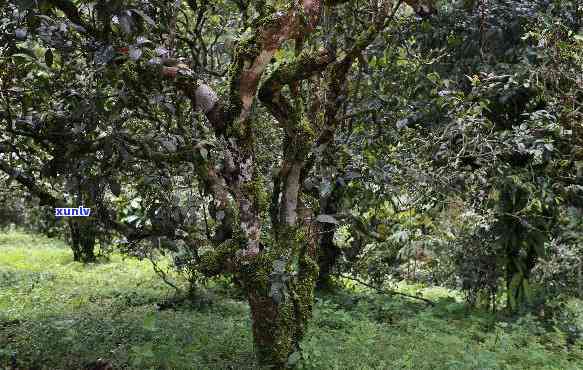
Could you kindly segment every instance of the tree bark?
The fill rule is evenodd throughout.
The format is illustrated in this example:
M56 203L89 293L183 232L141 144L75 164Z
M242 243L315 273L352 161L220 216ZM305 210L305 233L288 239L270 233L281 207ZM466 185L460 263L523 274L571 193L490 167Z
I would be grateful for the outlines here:
M256 255L244 254L245 245L233 240L226 241L212 251L201 256L199 270L208 277L222 274L226 271L234 272L246 293L250 305L255 352L259 363L277 369L287 368L290 355L299 350L299 344L305 333L308 321L311 317L314 298L314 288L318 274L316 233L302 218L300 226L277 225L272 244L264 248Z
M334 237L337 225L330 223L321 223L321 233L318 258L319 272L317 283L317 288L324 290L332 288L331 275L340 255L340 250L334 242ZM336 184L329 196L324 198L320 199L320 213L325 214L336 214L338 211L338 205L341 191Z
M278 369L288 367L290 355L299 351L299 344L305 333L308 322L312 315L315 282L318 275L316 241L309 236L309 230L306 226L298 228L287 228L288 232L279 232L276 249L283 253L273 253L267 252L248 267L243 270L244 282L251 310L255 351L259 362L263 365L268 365ZM291 253L284 252L298 250L298 263L288 262L283 270L277 265L285 260L281 255L292 257Z
M362 34L344 57L337 61L334 50L319 50L315 52L299 52L304 39L318 24L323 8L323 0L301 0L293 3L286 12L277 12L263 19L250 37L244 37L238 42L229 71L229 92L223 99L207 85L195 79L192 72L179 67L163 68L161 74L176 79L177 87L191 98L194 108L205 113L217 136L225 137L227 145L225 153L231 163L219 173L225 186L209 187L217 199L232 198L237 209L237 221L233 225L232 239L217 238L218 246L201 256L199 268L204 275L211 276L227 272L235 273L245 289L250 304L255 348L259 363L279 369L287 367L290 355L297 351L312 312L314 289L319 270L317 249L318 241L310 230L312 223L301 204L302 183L301 174L314 145L321 149L333 139L333 134L338 125L338 106L343 103L347 74L353 62L392 18L388 2L381 2L374 25ZM283 160L274 184L271 214L271 240L265 241L262 232L265 228L262 217L264 209L265 186L256 169L254 119L252 109L257 96L284 130ZM326 105L322 109L322 122L309 121L302 95L297 93L298 82L319 74L331 67ZM287 40L296 40L296 57L279 66L259 88L264 73L275 54ZM281 90L287 84L292 91L290 99ZM334 5L343 1L327 1L327 5Z
M340 255L340 251L334 242L334 233L336 230L336 226L332 224L326 224L322 229L323 234L320 241L318 261L319 269L319 274L317 282L317 288L321 290L326 290L332 288L331 276L334 268Z
M95 241L96 236L94 226L91 221L84 221L70 220L69 224L71 239L70 245L73 252L73 259L77 262L89 263L97 261L94 251Z

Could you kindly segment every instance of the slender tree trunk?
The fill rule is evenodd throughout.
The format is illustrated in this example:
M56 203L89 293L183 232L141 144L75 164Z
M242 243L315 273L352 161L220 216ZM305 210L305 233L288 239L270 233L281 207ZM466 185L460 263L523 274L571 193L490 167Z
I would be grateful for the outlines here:
M334 244L334 236L337 226L331 223L321 223L321 233L318 258L319 272L317 283L317 289L327 289L331 288L331 275L334 268L340 255L340 249ZM320 199L320 213L325 214L336 214L338 211L338 205L341 195L341 191L336 184L328 197Z
M578 291L579 298L583 298L583 258L580 257L579 260L577 272L577 277L578 277L577 281Z
M327 224L322 229L323 233L320 242L318 263L320 272L318 277L317 286L318 289L327 289L331 288L331 275L340 255L340 251L334 242L334 234L336 230L336 226L332 224Z
M522 231L520 226L514 226L511 239L507 243L506 249L507 257L506 275L507 293L507 302L509 310L514 310L524 308L528 303L529 293L526 289L531 276L532 271L536 265L538 260L538 256L533 246L529 247L525 256L520 256L520 248L519 241L526 238L526 234ZM518 275L521 280L514 281Z
M73 257L74 261L79 262L81 261L80 245L80 234L79 230L78 225L77 223L73 221L69 221L70 237L71 238L70 243L71 248L73 252Z
M520 287L514 287L513 284L516 275L520 273L519 268L515 265L518 263L519 253L515 244L512 240L506 242L506 279L507 309L511 311L515 310L520 301Z

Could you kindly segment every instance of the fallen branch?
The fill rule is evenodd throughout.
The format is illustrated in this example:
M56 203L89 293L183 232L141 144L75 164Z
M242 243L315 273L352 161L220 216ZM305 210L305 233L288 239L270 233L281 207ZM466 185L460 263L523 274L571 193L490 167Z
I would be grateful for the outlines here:
M431 306L435 306L434 302L428 299L421 297L400 292L392 290L388 290L382 289L363 281L353 277L345 275L340 274L337 276L344 278L354 281L358 283L374 290L380 293L392 295L396 295L403 296L408 298L420 300L426 303Z

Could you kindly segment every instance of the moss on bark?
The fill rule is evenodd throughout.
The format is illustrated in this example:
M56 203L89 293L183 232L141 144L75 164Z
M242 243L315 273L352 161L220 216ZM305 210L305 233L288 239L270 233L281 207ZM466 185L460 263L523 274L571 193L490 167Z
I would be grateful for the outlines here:
M318 271L318 266L312 255L308 252L309 248L304 231L296 228L284 226L279 228L276 234L273 246L242 266L242 277L248 296L251 312L255 349L258 360L261 364L270 365L276 368L285 368L290 355L299 350L299 343L305 333L308 321L311 317L314 297L314 286ZM281 284L281 280L285 283L284 294L276 297L274 293L274 284ZM293 265L294 255L298 257L297 274L292 275ZM285 263L284 268L280 271L276 270L278 263ZM279 280L274 279L279 276ZM280 278L285 275L285 279Z
M239 249L239 245L236 241L229 239L224 242L213 250L206 253L201 256L198 266L199 271L207 277L215 276L224 272L232 270L232 266L236 251Z

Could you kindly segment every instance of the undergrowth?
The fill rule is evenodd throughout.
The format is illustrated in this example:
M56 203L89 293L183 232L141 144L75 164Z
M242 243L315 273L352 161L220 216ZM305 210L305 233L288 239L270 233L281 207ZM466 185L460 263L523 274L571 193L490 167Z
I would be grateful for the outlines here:
M227 294L222 283L210 283L205 292L212 298L205 303L180 304L161 310L160 303L172 298L174 292L155 275L149 263L113 255L109 261L86 265L72 261L70 250L60 241L14 232L0 234L0 368L7 368L14 359L20 369L80 369L99 358L107 359L118 369L257 369L254 358L248 306L237 294ZM437 304L433 308L421 302L373 293L354 286L338 292L319 296L308 334L301 346L303 351L298 367L302 369L583 369L583 341L570 342L562 330L542 326L535 317L510 318L465 308L454 292L437 288L425 289L415 286L400 286L401 290L414 294L421 290ZM581 301L572 301L570 306L581 315Z

